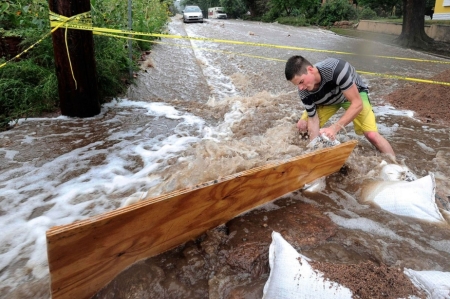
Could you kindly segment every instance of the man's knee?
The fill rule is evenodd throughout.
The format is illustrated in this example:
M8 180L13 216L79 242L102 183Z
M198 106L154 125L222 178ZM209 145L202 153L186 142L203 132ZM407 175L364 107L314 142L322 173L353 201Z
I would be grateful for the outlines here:
M382 153L384 153L390 155L395 158L395 153L392 147L388 141L376 131L372 131L370 132L364 132L365 137Z
M371 131L367 132L364 132L364 135L370 143L374 145L375 147L380 148L380 147L383 143L385 140L385 138L380 135L379 132L375 131Z
M378 132L374 131L370 131L368 132L364 132L365 137L373 144L377 144L379 141L379 139L381 136Z

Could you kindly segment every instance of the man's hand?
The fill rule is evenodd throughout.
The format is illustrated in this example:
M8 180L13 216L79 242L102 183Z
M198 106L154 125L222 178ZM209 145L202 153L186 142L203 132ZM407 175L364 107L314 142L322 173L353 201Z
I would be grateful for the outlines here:
M338 129L337 131L335 125L331 125L330 127L320 129L319 132L320 135L324 135L330 139L331 140L335 140L337 132L340 130Z
M334 124L329 127L320 129L318 133L326 136L332 140L335 140L336 135L339 131L342 128L348 124L356 118L358 114L362 111L363 105L361 97L355 84L353 83L351 87L344 91L343 92L346 99L350 102L350 106L344 113L342 117Z
M307 121L300 119L297 124L297 127L299 131L303 133L308 131L308 125Z
M297 127L299 131L300 136L302 140L306 140L309 139L308 132L308 122L305 120L300 119L297 124Z

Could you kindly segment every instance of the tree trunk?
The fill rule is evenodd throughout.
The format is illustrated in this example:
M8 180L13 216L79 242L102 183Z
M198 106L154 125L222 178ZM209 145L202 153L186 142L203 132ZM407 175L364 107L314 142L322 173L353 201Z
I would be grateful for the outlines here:
M95 59L93 45L93 35L91 31L75 30L67 29L67 45L65 37L65 29L58 29L52 34L56 72L58 80L58 87L60 103L60 107L62 115L74 117L90 117L100 113L100 105L98 91ZM85 12L90 11L90 0L49 0L49 9L55 13L63 16L70 17ZM70 54L70 62L68 55L68 51Z
M425 23L424 19L425 15L425 1L421 0L403 0L403 18L402 33L395 41L400 45L406 47L415 48L426 49L432 45L433 39L426 34L424 29Z

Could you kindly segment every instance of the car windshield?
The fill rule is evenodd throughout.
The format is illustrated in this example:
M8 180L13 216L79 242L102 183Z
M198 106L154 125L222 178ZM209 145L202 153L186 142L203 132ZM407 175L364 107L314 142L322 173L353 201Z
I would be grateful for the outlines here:
M186 7L184 11L187 12L201 12L200 8L198 7Z

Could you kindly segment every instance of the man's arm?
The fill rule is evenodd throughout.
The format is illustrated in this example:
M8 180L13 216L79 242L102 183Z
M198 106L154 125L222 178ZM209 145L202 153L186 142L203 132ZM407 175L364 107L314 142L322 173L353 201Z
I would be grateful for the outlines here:
M355 83L352 86L343 92L344 96L350 103L350 105L343 115L336 123L331 125L331 126L326 128L320 129L319 133L324 134L331 139L334 140L337 133L340 129L344 127L356 118L357 115L362 111L363 107L363 103Z
M308 117L307 126L309 137L310 140L312 140L318 136L319 134L319 128L320 122L317 111L316 114L312 117Z

